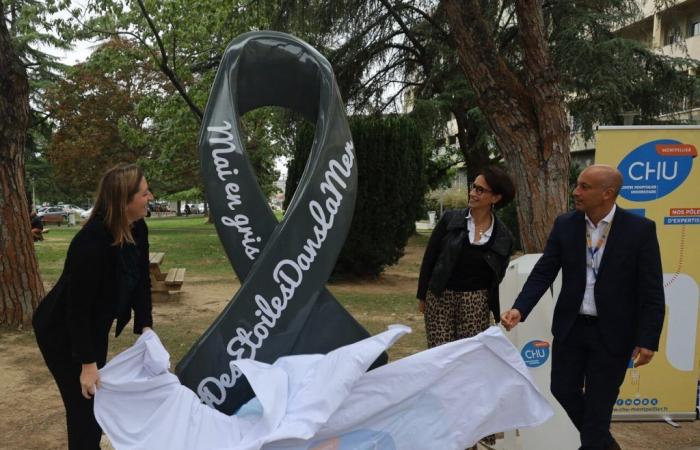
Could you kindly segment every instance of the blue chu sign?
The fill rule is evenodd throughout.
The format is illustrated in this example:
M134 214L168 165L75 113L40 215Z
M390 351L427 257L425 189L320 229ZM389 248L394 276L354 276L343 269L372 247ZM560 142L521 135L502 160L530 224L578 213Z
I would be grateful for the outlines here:
M692 168L693 158L697 156L697 151L694 146L669 139L662 139L648 142L638 147L628 154L620 163L618 167L623 176L624 180L620 195L627 200L639 202L655 200L672 192L682 184L688 176Z
M531 368L539 367L547 361L550 351L550 345L547 341L539 340L533 340L524 345L521 351L521 355L526 365Z

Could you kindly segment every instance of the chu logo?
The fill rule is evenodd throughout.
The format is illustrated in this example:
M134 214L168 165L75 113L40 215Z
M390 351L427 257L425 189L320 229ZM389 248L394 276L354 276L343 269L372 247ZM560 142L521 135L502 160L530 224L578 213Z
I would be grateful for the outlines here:
M663 197L678 188L686 179L691 172L693 159L697 156L697 149L692 144L684 144L676 140L662 139L648 142L636 148L623 159L618 166L624 180L620 195L627 200L639 202L654 200Z
M529 342L522 348L521 355L526 365L531 368L539 367L547 361L550 351L550 345L547 341L539 340L534 340Z

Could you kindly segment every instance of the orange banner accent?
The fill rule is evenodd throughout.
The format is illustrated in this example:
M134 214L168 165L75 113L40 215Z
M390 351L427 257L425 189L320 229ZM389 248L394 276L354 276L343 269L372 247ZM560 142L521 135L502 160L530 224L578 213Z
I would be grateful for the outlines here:
M548 342L546 341L536 341L532 344L537 348L547 348L550 346Z
M700 216L700 208L671 208L669 214L671 216Z
M694 145L690 144L656 144L656 150L657 154L664 156L688 156L697 157L697 150Z

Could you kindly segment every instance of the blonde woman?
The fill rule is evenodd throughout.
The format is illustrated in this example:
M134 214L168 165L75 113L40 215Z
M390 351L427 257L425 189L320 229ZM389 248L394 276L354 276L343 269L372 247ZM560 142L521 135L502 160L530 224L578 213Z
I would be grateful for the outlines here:
M98 449L102 432L93 415L93 397L100 384L98 369L106 363L109 332L116 318L116 336L118 336L134 314L134 332L138 334L152 326L150 282L148 268L149 248L147 227L145 223L148 202L153 199L142 170L134 164L120 164L105 173L99 185L96 202L92 214L70 244L61 277L36 310L33 321L36 338L45 361L57 384L65 406L70 450Z

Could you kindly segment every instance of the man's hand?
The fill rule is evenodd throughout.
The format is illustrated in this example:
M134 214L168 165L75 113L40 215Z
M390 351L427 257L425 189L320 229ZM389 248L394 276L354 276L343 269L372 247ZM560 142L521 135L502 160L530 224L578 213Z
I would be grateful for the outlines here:
M87 364L83 364L80 376L80 382L82 394L86 399L89 399L95 394L96 390L100 385L99 374L96 363L91 363Z
M501 323L508 332L517 325L521 320L521 313L516 309L511 309L501 314Z
M635 368L649 363L652 359L654 355L654 351L642 347L636 346L632 354L632 358L634 361L634 366Z
M425 309L426 301L424 300L419 300L418 309L421 314L425 314Z

